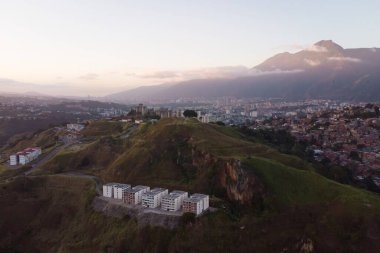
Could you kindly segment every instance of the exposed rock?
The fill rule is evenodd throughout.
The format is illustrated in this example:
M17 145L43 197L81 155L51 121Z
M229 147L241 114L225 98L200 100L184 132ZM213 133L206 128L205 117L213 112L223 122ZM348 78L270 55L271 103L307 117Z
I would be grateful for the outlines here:
M303 238L297 245L299 248L299 252L302 253L310 253L314 252L314 246L313 241L309 238Z
M236 201L242 204L255 204L258 199L262 199L266 193L265 187L258 177L251 173L242 165L241 161L235 159L227 160L219 159L207 152L198 151L193 146L192 153L192 165L201 173L203 169L206 169L212 167L217 167L219 171L217 175L217 184L221 186L226 191L227 197L231 200Z
M228 197L232 200L237 201L242 204L251 204L256 201L255 199L264 197L266 192L264 186L260 180L252 173L250 173L244 168L239 160L230 160L224 164L224 169L220 175L220 179L222 186L226 188L227 193Z

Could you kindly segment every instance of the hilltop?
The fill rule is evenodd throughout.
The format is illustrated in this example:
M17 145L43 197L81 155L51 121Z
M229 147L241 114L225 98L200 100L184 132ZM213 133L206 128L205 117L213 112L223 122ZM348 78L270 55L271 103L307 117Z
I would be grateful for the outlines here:
M143 124L136 128L132 125L118 122L98 121L87 126L84 140L63 149L34 174L40 175L3 184L0 193L0 214L28 207L35 214L20 221L16 218L0 224L0 231L8 231L18 224L30 224L30 232L33 236L29 238L27 234L17 234L17 240L9 235L0 240L0 245L7 244L11 249L14 241L28 240L36 250L54 252L58 249L71 252L97 252L108 247L111 252L253 252L281 252L286 248L288 252L376 252L380 244L380 197L374 194L332 181L316 173L311 165L296 157L280 153L274 149L251 139L232 127L225 127L212 124L204 124L192 119L163 119L156 123ZM118 221L104 217L90 208L91 196L95 195L93 184L88 180L54 175L71 171L99 176L104 182L113 181L164 187L192 192L204 192L210 194L212 206L219 208L217 212L208 214L196 220L184 220L178 228L171 230L155 227L139 227L134 220L128 217ZM31 199L45 201L42 209L38 209ZM41 223L42 213L48 217L51 222ZM63 216L62 209L70 212L69 218ZM20 203L18 207L10 203L16 198ZM48 241L45 248L40 244Z

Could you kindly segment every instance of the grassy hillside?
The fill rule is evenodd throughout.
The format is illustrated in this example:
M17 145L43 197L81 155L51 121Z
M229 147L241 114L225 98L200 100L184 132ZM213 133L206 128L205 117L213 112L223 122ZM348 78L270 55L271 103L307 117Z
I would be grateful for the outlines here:
M64 191L57 194L59 200L36 187L22 193L25 198L30 200L29 192L35 192L34 198L50 199L43 206L54 206L63 201L67 207L73 198L77 204L73 215L63 221L61 226L53 228L65 241L55 241L49 237L49 233L43 233L38 215L32 216L38 218L37 225L30 230L39 235L32 240L45 240L53 245L57 244L72 253L76 249L92 249L94 253L109 245L116 245L113 252L223 252L307 252L301 249L313 246L315 252L376 252L380 246L380 197L374 194L329 180L314 172L312 166L297 157L283 154L265 145L251 141L245 136L232 128L200 123L190 119L165 119L156 124L145 124L140 126L127 138L123 138L127 126L114 127L113 123L100 122L92 126L102 131L93 130L88 136L97 136L96 139L64 149L48 162L40 172L53 174L59 172L79 170L100 176L103 180L141 184L187 190L191 192L206 192L212 196L212 204L219 206L219 211L205 216L195 221L185 223L175 231L169 231L157 228L138 228L133 220L114 221L92 212L88 205L92 190L76 192L74 197ZM57 176L49 176L31 180L52 180ZM15 190L8 188L2 196L11 195ZM54 212L55 208L42 209L46 213ZM84 188L90 189L92 185L82 182ZM95 234L94 230L99 230L103 236ZM55 185L48 183L38 183L38 185ZM16 196L21 193L16 191Z
M87 179L76 178L64 176L49 176L47 177L20 178L10 183L0 185L0 216L8 219L0 219L0 252L124 252L129 249L141 251L146 247L160 249L161 238L166 239L172 232L163 230L159 228L146 228L144 232L156 234L156 238L152 238L147 242L141 242L140 236L143 231L139 231L135 221L126 217L121 220L107 218L91 209L90 204L95 194L93 182Z
M25 136L21 136L15 137L10 141L9 145L5 146L1 151L6 154L9 155L12 153L14 153L24 149L28 147L33 147L37 146L42 148L43 149L49 148L55 145L58 139L59 132L55 128L51 128L46 130L37 132L31 135Z

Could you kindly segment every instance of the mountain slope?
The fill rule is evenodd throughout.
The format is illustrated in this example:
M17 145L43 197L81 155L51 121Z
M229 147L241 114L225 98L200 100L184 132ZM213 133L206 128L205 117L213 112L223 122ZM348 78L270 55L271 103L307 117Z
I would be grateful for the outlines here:
M88 142L77 144L56 155L39 173L44 176L19 179L0 185L0 215L5 216L13 212L12 219L0 221L0 249L7 249L11 252L18 248L18 242L28 245L36 252L99 252L104 251L117 252L281 252L286 248L288 252L303 252L302 248L311 246L314 252L376 252L380 246L380 197L374 194L329 180L315 173L310 165L296 157L283 154L265 145L252 141L233 128L201 123L190 119L164 119L155 124L142 125L126 138L124 130L110 131L94 131L101 129L114 129L114 122L101 121L89 126L86 133ZM209 193L211 197L211 205L220 209L216 212L207 214L193 221L184 221L175 231L159 228L139 227L135 220L128 217L120 220L109 219L91 210L89 203L94 195L94 186L87 181L68 177L43 175L74 170L98 175L106 182L113 181L163 187ZM27 216L23 217L20 210L29 209ZM15 231L11 235L3 231ZM23 233L24 226L30 229Z
M273 98L281 98L292 100L315 98L321 98L360 101L374 101L380 99L380 74L378 70L380 66L380 49L375 48L345 49L332 41L320 41L309 48L293 54L289 53L281 53L270 58L254 68L249 76L227 79L205 79L185 81L169 86L144 87L109 96L107 99L117 99L124 102L129 101L137 94L140 101L203 97L210 98L225 96Z

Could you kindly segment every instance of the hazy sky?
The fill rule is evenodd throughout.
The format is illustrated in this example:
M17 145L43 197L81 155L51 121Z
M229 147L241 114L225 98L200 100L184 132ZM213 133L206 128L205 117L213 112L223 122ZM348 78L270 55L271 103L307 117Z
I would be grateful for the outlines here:
M256 1L220 0L161 0L151 1L137 0L133 1L101 0L0 0L0 90L6 90L27 91L35 89L28 83L39 84L37 91L48 93L62 93L72 95L100 95L127 88L192 78L238 75L276 53L284 51L296 51L323 39L331 39L346 48L353 47L380 47L379 18L380 1L376 0L321 0L317 1L301 0ZM17 87L11 80L24 83Z

